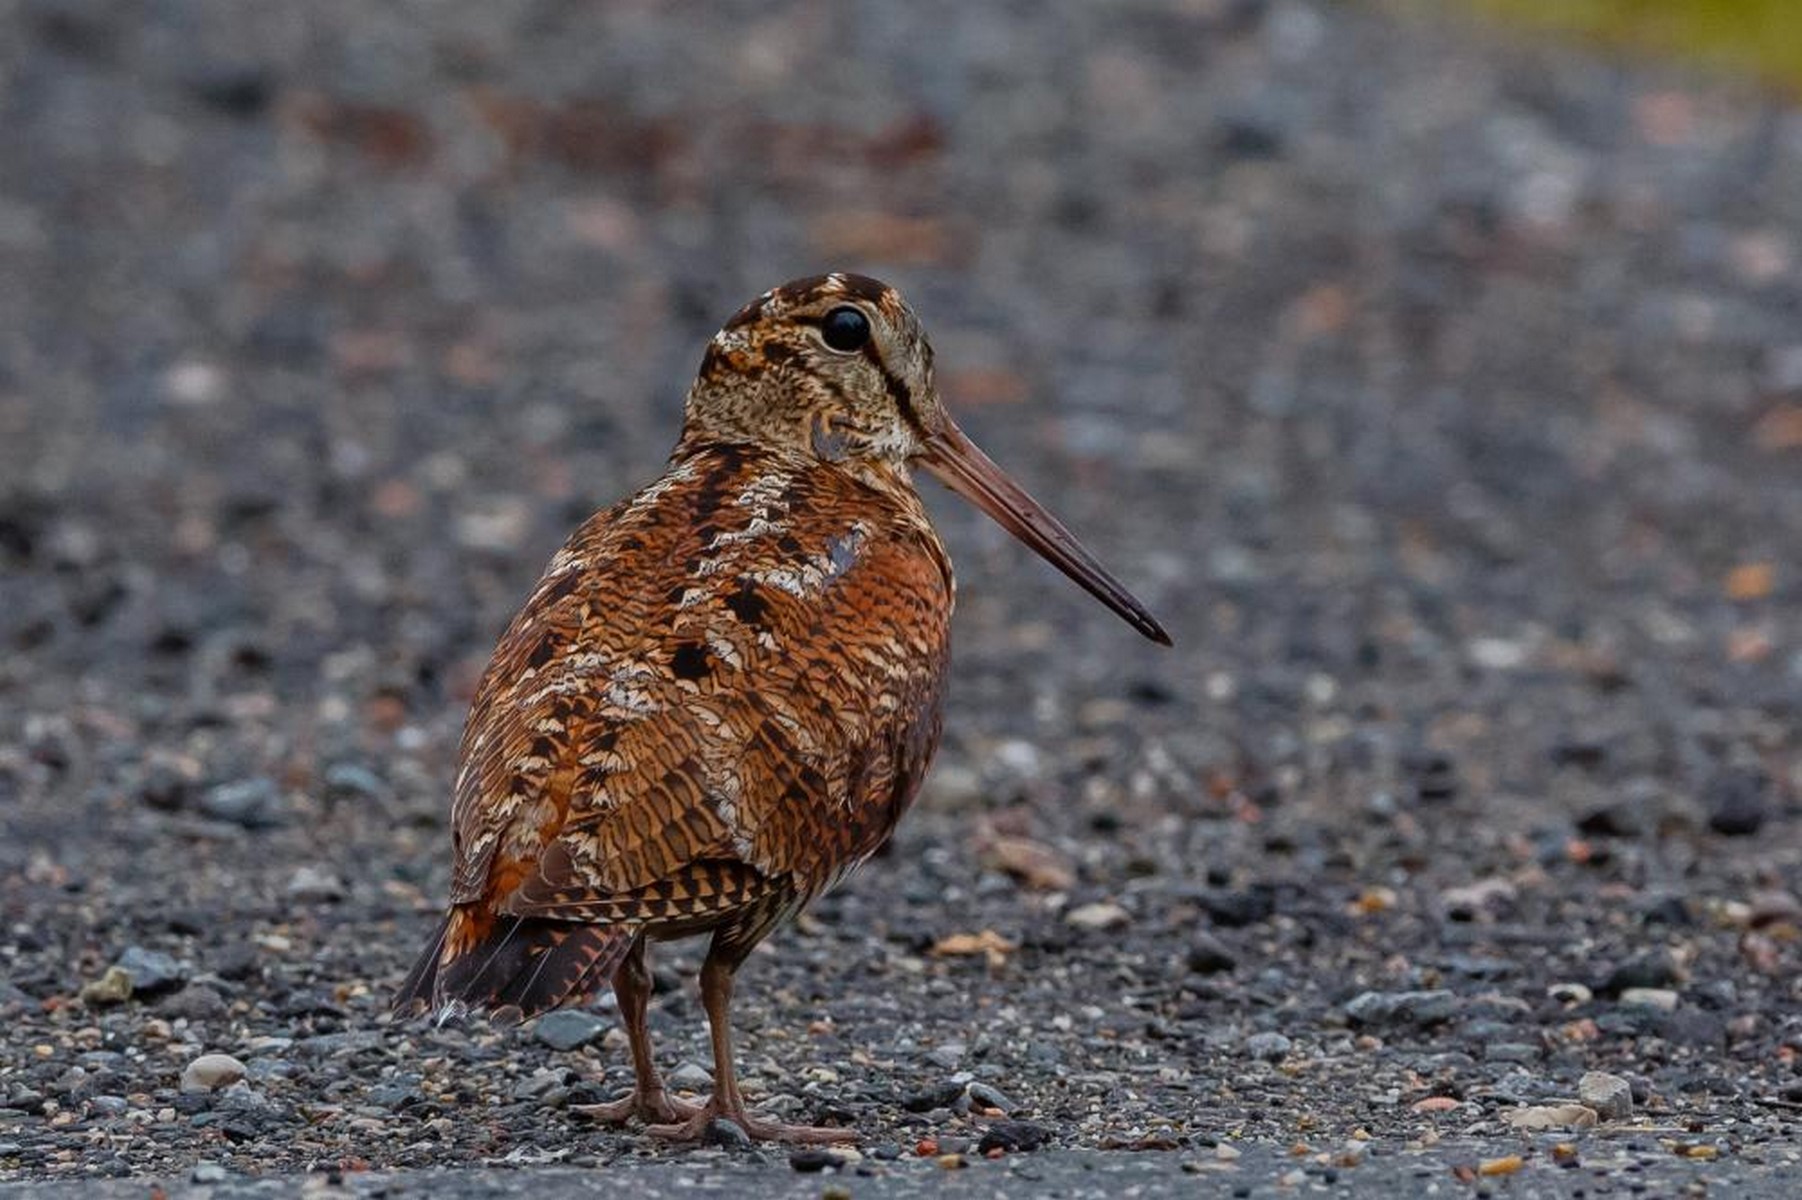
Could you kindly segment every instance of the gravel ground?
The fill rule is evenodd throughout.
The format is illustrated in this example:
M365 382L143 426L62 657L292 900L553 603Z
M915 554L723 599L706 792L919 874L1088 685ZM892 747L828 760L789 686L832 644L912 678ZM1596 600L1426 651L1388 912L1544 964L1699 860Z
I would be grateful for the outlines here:
M646 1193L718 1186L901 1197L956 1164L972 1193L1439 1189L1531 1194L1771 1187L1802 1166L1802 988L1802 113L1727 86L1340 4L1258 0L1029 5L317 4L246 16L235 0L119 6L84 0L0 0L0 768L0 1179L83 1196L103 1176L264 1195L240 1180L313 1172L316 1194L574 1194L583 1166L636 1171ZM936 337L946 393L970 432L1054 504L1171 627L1177 650L1151 648L972 513L935 495L963 582L945 747L922 800L885 854L752 959L737 1002L745 1092L765 1112L862 1130L862 1159L666 1147L585 1122L578 1108L627 1086L623 1040L607 1004L532 1028L390 1024L382 1008L446 891L448 783L465 703L495 636L570 526L658 470L704 338L741 302L779 280L837 266L902 284ZM653 1029L679 1084L707 1089L692 945L662 956Z

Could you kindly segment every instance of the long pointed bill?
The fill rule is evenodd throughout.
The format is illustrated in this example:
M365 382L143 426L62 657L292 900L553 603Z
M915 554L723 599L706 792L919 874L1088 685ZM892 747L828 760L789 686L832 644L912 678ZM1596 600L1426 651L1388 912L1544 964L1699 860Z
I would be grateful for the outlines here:
M1170 646L1170 636L1144 606L1087 551L1064 525L1035 501L948 419L943 430L930 437L920 462L942 483L980 508L983 512L1127 621L1146 638Z

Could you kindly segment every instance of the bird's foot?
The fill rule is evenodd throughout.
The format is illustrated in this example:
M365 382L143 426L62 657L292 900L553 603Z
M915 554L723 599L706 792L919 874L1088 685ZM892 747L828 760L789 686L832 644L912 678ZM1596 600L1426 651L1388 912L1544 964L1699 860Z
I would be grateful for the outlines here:
M635 1118L654 1129L683 1124L693 1120L703 1111L702 1106L671 1098L664 1089L641 1089L635 1086L631 1093L614 1102L571 1106L571 1111L603 1124L623 1124Z
M860 1139L855 1131L835 1127L792 1125L751 1117L740 1105L734 1108L722 1107L714 1097L685 1119L677 1122L647 1126L646 1132L653 1137L669 1142L693 1142L703 1140L710 1124L716 1119L723 1118L736 1124L751 1140L806 1144L850 1143Z

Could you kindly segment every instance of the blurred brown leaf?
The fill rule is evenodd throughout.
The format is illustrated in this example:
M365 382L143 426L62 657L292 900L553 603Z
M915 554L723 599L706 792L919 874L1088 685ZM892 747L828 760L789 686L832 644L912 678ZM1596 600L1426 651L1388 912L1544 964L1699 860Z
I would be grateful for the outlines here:
M1786 403L1776 405L1762 416L1753 429L1754 443L1759 449L1772 452L1786 450L1802 449L1802 404Z
M1075 873L1067 859L1053 847L1025 837L998 836L990 840L982 849L981 858L984 865L1004 872L1033 888L1051 891L1065 891L1075 883Z
M935 943L931 951L933 955L943 957L965 957L985 955L991 967L998 967L1005 962L1006 956L1017 949L1017 944L1010 942L994 931L986 929L978 933L960 933L949 935Z
M1775 578L1775 568L1773 562L1763 561L1741 564L1733 568L1726 577L1724 587L1729 598L1742 601L1765 599L1773 592Z

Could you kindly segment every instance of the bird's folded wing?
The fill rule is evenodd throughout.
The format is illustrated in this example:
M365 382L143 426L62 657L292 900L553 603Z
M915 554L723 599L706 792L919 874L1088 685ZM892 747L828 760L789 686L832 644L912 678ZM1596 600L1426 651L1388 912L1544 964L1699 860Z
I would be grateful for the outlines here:
M500 644L478 694L465 735L454 818L457 858L452 901L484 901L498 911L598 920L677 921L740 906L774 885L812 891L875 849L911 797L936 739L938 686L945 659L950 580L939 550L908 521L886 519L854 482L814 477L789 478L776 507L722 503L737 460L694 468L694 497L665 493L649 507L636 500L590 520L557 557ZM844 500L856 500L857 517L844 516Z

